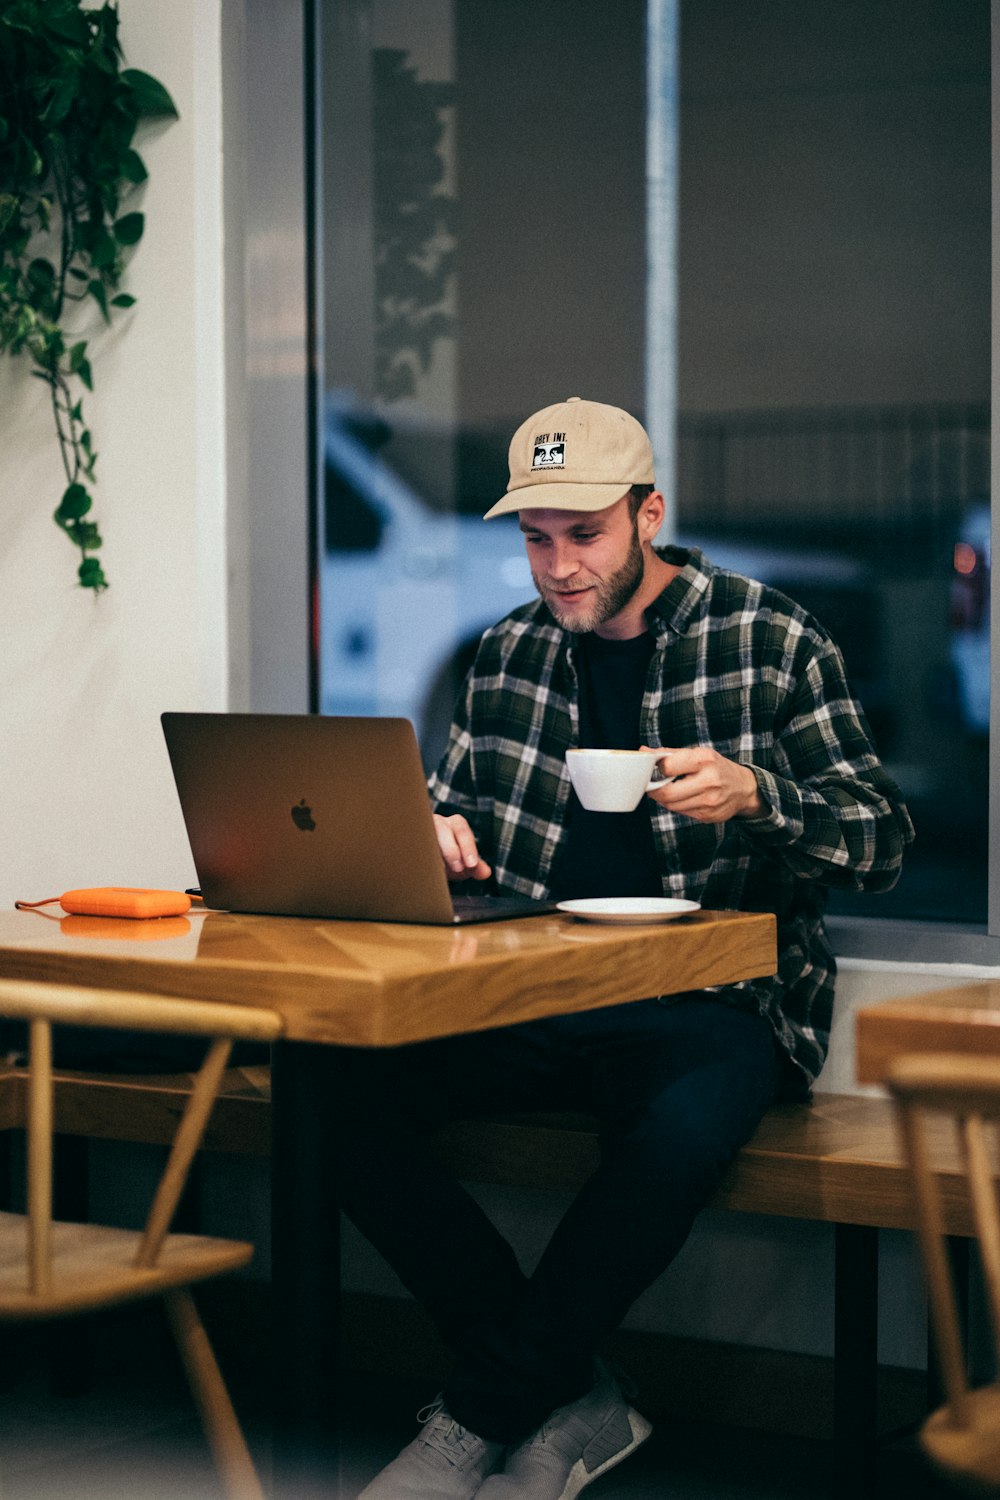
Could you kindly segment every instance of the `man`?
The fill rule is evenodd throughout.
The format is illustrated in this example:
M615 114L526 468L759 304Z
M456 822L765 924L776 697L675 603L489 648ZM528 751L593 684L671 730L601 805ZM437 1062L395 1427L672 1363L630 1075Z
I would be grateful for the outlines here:
M486 517L517 511L539 597L485 633L457 709L448 747L431 785L442 857L450 876L538 897L688 896L709 907L772 910L778 920L779 966L775 976L708 991L664 996L389 1052L344 1053L337 1088L345 1208L431 1313L457 1354L457 1366L419 1436L363 1492L364 1500L567 1500L636 1449L651 1430L595 1351L641 1293L670 1262L731 1159L779 1091L806 1094L828 1047L834 963L821 920L828 885L875 890L891 887L913 830L897 789L881 766L835 647L820 625L783 595L708 563L697 551L652 546L665 514L646 433L630 414L573 397L528 418L511 441L509 491ZM472 1199L421 1149L420 1133L450 1118L547 1107L588 1110L602 1122L602 1158L529 1275ZM630 815L587 812L570 790L563 757L571 745L659 748L667 776Z

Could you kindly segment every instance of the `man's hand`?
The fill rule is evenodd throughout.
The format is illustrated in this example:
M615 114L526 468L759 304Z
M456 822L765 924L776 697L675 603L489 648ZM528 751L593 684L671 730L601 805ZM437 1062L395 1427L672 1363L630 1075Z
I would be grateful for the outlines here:
M710 747L699 746L663 752L659 764L664 774L674 779L648 793L661 806L700 822L717 823L736 817L752 817L761 815L765 809L752 769L727 759Z
M479 855L474 835L468 821L460 814L446 816L434 813L434 821L441 853L449 879L465 879L486 880L492 873L492 869Z

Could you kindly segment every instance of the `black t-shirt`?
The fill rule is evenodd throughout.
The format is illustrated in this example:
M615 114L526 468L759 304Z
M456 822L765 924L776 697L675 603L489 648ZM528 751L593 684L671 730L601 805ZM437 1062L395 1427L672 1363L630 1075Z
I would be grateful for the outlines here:
M550 883L554 899L663 895L652 829L650 800L645 797L632 813L604 813L585 810L572 790L565 840ZM645 633L628 641L607 640L591 632L580 637L575 652L579 686L580 746L637 750L640 744L641 712L648 669L655 645L652 635Z

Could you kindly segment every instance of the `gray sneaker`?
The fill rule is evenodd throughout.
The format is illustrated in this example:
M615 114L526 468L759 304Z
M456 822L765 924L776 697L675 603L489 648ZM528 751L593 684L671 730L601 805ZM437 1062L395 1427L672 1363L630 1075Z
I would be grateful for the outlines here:
M630 1455L653 1431L649 1422L629 1406L618 1382L603 1365L597 1383L586 1396L553 1412L536 1434L511 1450L502 1472L487 1478L477 1494L477 1500L573 1500L583 1489Z
M417 1415L424 1425L420 1433L360 1494L357 1500L469 1500L478 1493L484 1480L500 1464L505 1450L502 1444L482 1439L455 1422L439 1400Z

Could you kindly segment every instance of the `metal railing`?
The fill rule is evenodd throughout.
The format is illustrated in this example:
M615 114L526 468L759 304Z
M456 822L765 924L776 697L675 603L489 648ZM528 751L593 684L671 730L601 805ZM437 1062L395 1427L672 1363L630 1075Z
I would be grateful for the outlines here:
M678 424L678 515L681 528L763 538L776 536L821 547L849 543L868 552L890 543L902 548L897 561L917 561L927 547L937 552L944 537L951 535L964 508L989 496L989 403L965 403L912 406L759 411L706 415L681 414Z

